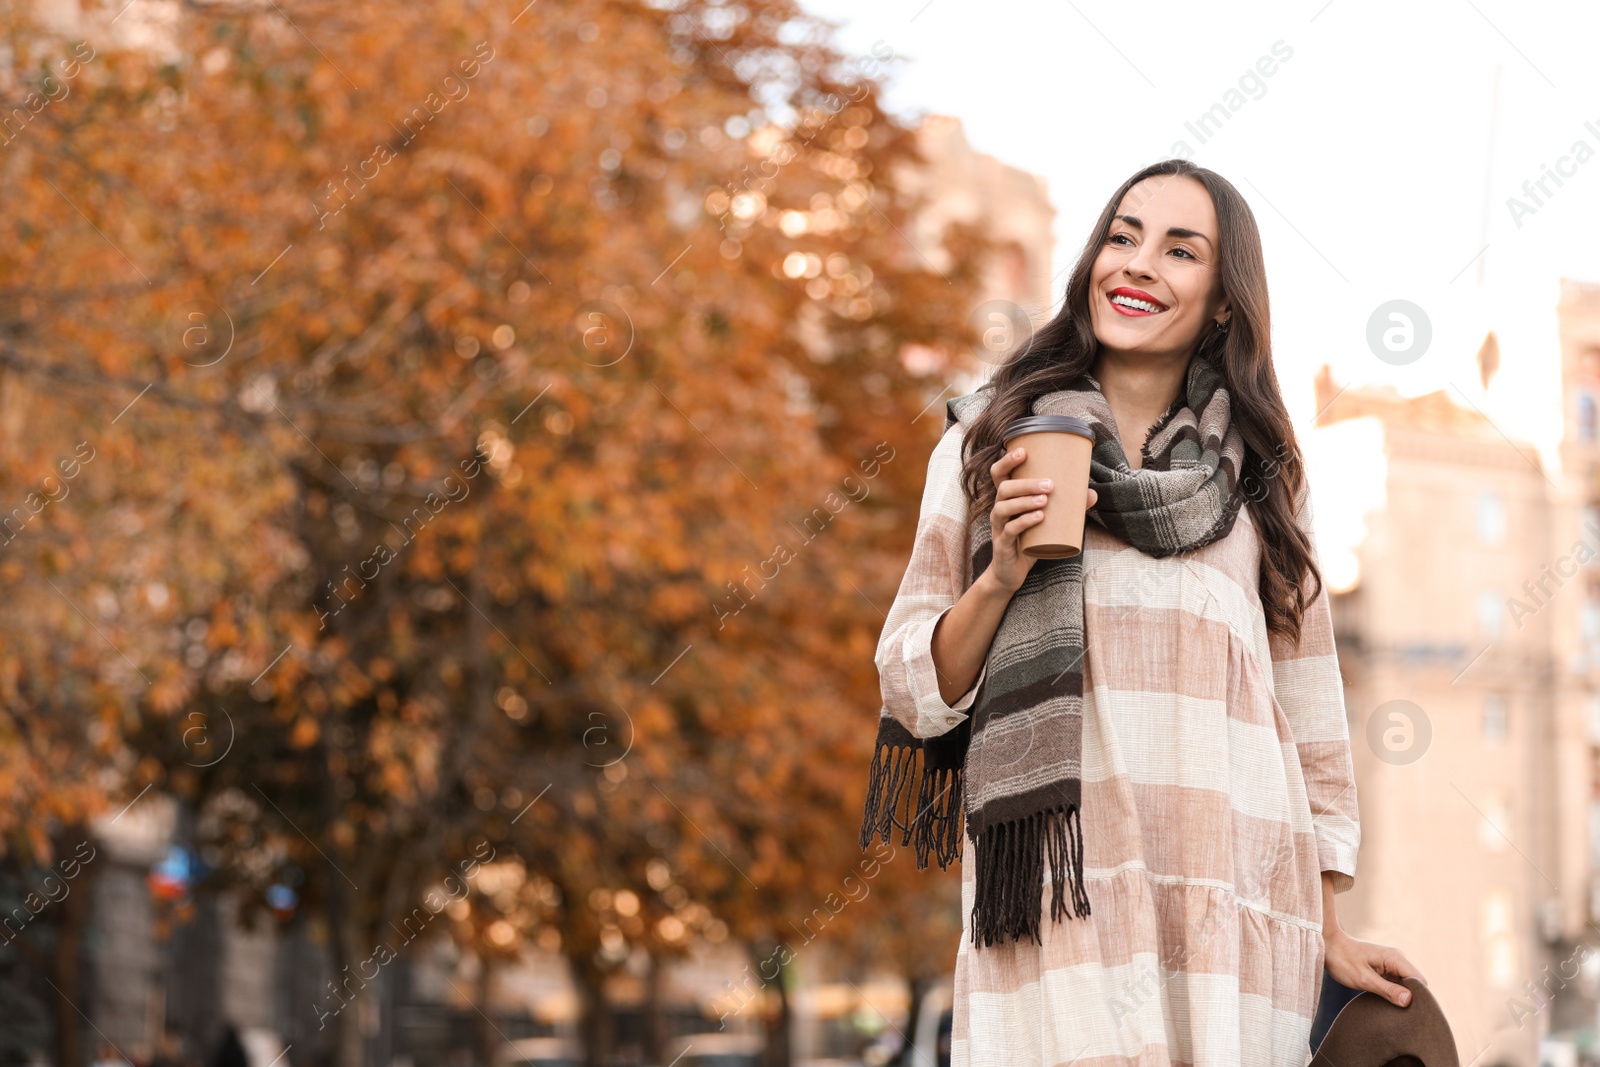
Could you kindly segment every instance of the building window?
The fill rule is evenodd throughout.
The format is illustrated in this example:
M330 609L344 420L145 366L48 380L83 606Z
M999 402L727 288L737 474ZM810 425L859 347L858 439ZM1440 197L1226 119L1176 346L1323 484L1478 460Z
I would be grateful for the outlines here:
M1579 440L1585 442L1592 442L1596 440L1597 434L1597 419L1596 404L1593 396L1588 389L1580 389L1577 396L1578 419L1578 432Z
M1513 906L1511 892L1503 887L1487 892L1482 899L1483 941L1486 953L1486 976L1490 984L1496 988L1504 989L1513 987L1517 977L1516 946L1512 920Z
M1499 694L1491 694L1485 700L1483 711L1483 735L1486 740L1494 742L1503 741L1507 735L1508 725L1508 712L1506 698Z
M1478 495L1476 503L1476 529L1479 540L1488 546L1497 546L1503 543L1506 535L1506 510L1500 494L1492 490L1484 490Z
M1509 794L1503 789L1497 789L1490 792L1483 802L1482 813L1483 818L1480 823L1480 839L1486 850L1493 852L1502 852L1508 847L1510 830L1511 804Z
M1600 539L1600 512L1600 508L1593 504L1586 504L1582 510L1583 525L1580 535L1581 542L1589 551L1588 559L1581 558L1581 554L1574 552L1574 558L1585 571L1593 571L1600 568Z
M1503 617L1505 607L1501 599L1495 592L1485 590L1478 595L1477 610L1480 635L1486 640L1493 641L1501 637Z
M1579 620L1581 639L1581 650L1578 657L1578 669L1582 670L1590 666L1600 665L1600 584L1591 582L1580 610Z

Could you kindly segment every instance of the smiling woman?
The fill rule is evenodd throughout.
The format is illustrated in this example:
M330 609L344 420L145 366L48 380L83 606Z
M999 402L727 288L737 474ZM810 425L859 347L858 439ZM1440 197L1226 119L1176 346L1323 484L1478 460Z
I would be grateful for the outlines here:
M1328 595L1316 565L1304 463L1274 375L1261 240L1248 205L1222 176L1175 158L1136 173L1110 198L1072 274L1059 315L1009 357L977 392L948 401L945 434L932 455L912 557L877 648L883 702L860 843L899 827L919 858L962 859L963 935L955 966L951 1067L1223 1065L1303 1067L1324 973L1403 1005L1410 993L1387 977L1421 977L1397 950L1355 941L1339 929L1333 894L1352 888L1360 835L1351 754ZM1025 450L1004 451L1005 428L1026 415L1073 415L1094 429L1082 554L1038 561L1020 552L1019 537L1042 517L1052 481L1013 477Z

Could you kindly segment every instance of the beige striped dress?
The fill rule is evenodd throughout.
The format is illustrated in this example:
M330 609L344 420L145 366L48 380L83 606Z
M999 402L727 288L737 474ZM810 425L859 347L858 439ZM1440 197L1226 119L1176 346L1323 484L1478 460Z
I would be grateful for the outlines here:
M1041 884L1042 940L974 946L970 926L975 884L973 843L965 837L962 868L963 936L955 963L951 1067L1242 1067L1303 1067L1324 969L1321 871L1334 872L1337 893L1352 887L1360 834L1349 738L1326 589L1311 605L1298 649L1268 635L1256 588L1261 546L1247 504L1226 537L1182 558L1152 558L1089 522L1084 546L1085 628L1082 822L1090 916L1050 921L1048 868ZM930 650L934 625L971 583L960 453L963 428L949 426L930 459L914 550L875 653L886 708L917 737L942 734L965 720L986 670L953 706L940 695ZM1302 492L1297 517L1310 533L1309 495Z

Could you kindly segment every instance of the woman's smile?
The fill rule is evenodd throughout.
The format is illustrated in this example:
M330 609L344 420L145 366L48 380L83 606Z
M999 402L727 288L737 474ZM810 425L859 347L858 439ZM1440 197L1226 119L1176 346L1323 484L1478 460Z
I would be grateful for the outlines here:
M1167 311L1167 305L1160 302L1144 290L1123 286L1119 286L1108 293L1108 301L1120 314L1130 317L1143 317Z

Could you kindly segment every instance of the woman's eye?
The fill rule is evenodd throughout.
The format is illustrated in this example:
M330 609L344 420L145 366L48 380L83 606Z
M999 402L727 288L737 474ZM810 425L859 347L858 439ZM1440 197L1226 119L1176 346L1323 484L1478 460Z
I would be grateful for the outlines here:
M1124 233L1115 233L1108 236L1107 243L1119 244L1125 242L1131 245L1132 241L1128 234ZM1195 255L1186 248L1180 246L1171 250L1174 252L1182 252L1184 258L1196 259Z

